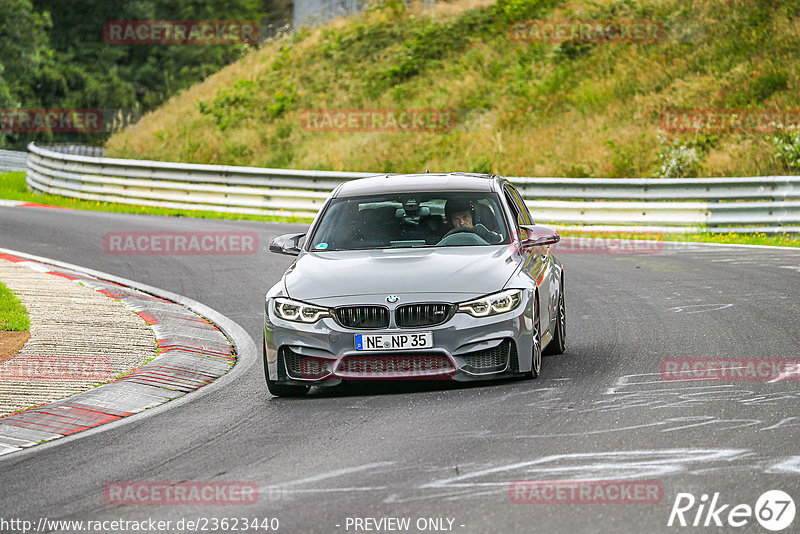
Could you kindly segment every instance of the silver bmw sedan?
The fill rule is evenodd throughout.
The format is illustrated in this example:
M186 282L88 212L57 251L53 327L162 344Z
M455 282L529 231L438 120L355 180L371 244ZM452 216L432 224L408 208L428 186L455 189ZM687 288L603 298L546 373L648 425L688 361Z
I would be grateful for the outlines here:
M344 183L334 190L305 234L288 234L273 239L270 251L298 256L279 282L266 293L263 353L265 376L270 393L279 396L303 396L311 386L333 386L348 380L405 380L444 379L464 381L514 376L538 377L543 353L561 354L565 349L564 270L548 247L560 240L557 230L534 224L521 196L510 182L501 176L459 173L378 176Z

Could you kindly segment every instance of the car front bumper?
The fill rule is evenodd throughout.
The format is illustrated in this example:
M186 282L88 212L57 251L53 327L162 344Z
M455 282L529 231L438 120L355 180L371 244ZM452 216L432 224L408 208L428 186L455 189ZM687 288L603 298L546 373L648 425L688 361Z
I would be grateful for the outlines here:
M457 313L442 325L416 328L393 328L382 330L358 330L344 327L329 316L311 324L286 321L275 316L272 299L266 301L264 329L264 365L270 379L280 384L334 386L345 380L428 380L432 379L465 381L480 380L524 373L531 370L533 301L530 292L525 291L520 306L509 312L485 318L476 318L464 313ZM434 346L418 350L389 350L375 351L355 350L355 334L408 334L418 332L432 332Z

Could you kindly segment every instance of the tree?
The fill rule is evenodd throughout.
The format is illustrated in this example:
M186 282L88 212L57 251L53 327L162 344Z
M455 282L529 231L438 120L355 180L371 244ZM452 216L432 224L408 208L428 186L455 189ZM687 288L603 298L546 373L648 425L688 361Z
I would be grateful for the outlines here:
M30 83L46 59L51 55L46 32L50 19L35 12L30 0L0 0L0 12L3 16L0 20L0 110L6 110L20 107L36 100L33 88ZM0 146L13 143L18 136L0 130Z
M277 27L291 18L291 0L81 0L0 0L0 83L0 107L88 108L119 109L141 113L156 108L174 94L198 82L239 58L251 49L251 45L239 44L158 45L154 44L121 45L104 42L103 28L106 22L132 20L249 20L262 24L268 22ZM47 133L13 138L18 146L32 139L101 143L106 134Z

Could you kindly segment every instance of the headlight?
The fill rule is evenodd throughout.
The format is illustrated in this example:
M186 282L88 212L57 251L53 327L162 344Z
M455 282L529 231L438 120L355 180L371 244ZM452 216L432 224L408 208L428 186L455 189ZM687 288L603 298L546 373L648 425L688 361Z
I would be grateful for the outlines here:
M289 321L307 323L313 323L317 321L321 318L330 316L329 309L307 304L286 298L275 298L275 312L278 317Z
M512 311L518 307L522 301L522 290L514 289L504 291L459 304L456 311L470 314L472 317L486 317L500 314Z

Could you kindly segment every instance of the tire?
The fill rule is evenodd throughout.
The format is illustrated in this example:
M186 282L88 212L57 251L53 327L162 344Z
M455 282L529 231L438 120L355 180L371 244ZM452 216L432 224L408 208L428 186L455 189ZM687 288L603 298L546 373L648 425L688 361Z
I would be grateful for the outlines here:
M541 371L542 358L541 339L541 334L539 314L538 301L537 299L534 314L534 325L532 335L532 355L531 370L524 375L528 379L536 379L539 375Z
M564 287L562 282L559 297L559 301L558 305L556 326L553 338L546 348L543 354L550 355L554 355L563 354L565 351L565 341L566 313L564 301Z
M268 390L273 396L280 397L301 397L306 395L310 388L310 386L300 386L279 384L269 378L269 373L267 364L265 343L262 343L262 351L265 377Z
M267 386L269 391L273 396L280 397L301 397L306 395L309 389L309 386L299 386L280 384L276 383L267 377Z

